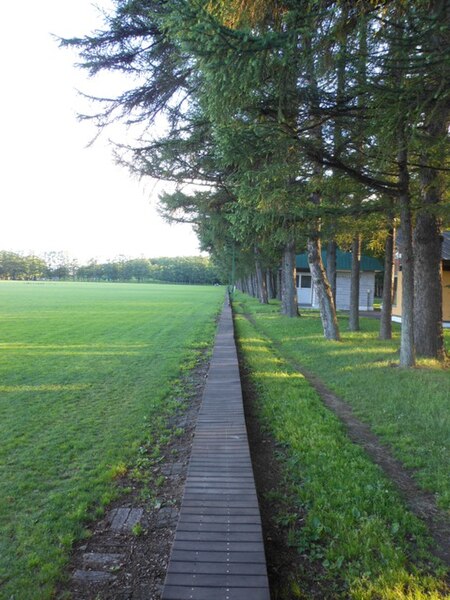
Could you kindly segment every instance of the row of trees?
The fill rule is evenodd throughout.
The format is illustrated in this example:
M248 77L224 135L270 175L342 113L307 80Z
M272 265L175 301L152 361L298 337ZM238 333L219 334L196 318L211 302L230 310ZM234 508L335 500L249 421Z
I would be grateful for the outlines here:
M79 265L62 253L51 252L41 257L4 251L0 251L0 279L17 280L39 280L43 279L66 280L95 281L159 281L175 283L208 284L221 283L220 273L207 257L184 257L143 259L129 259L121 258L101 263L93 259L85 265Z
M7 280L37 280L45 278L64 279L73 278L76 272L77 266L76 261L70 260L63 252L50 252L45 254L41 257L33 254L28 255L7 251L0 251L0 279Z
M130 86L117 98L102 100L97 113L86 116L102 127L116 120L140 124L146 131L135 144L118 149L118 160L139 175L177 182L177 192L160 196L161 209L169 219L193 222L204 249L211 253L215 261L244 284L252 276L262 303L268 299L266 271L282 267L281 294L283 314L298 316L295 288L295 252L306 250L320 305L324 334L329 339L340 340L334 300L337 244L350 246L353 257L350 329L358 330L359 261L363 242L369 246L384 243L386 257L381 337L390 338L394 229L400 225L403 285L400 365L413 366L417 354L443 358L442 308L441 231L449 217L444 185L448 176L447 128L450 92L449 7L445 0L359 0L246 0L115 0L115 10L105 18L105 29L87 37L61 41L80 50L81 65L92 74L107 70L131 74ZM328 247L327 273L320 253L323 243ZM152 129L152 124L165 118L166 128Z
M104 263L99 263L91 260L87 265L79 267L76 274L77 280L96 281L136 281L140 282L151 281L159 281L173 283L202 284L215 284L223 282L219 271L207 257L163 257L162 258L121 260L111 261Z
M28 280L34 280L42 278L47 266L43 259L33 255L25 256L11 252L1 251L0 254L0 279L8 279L19 280L23 279Z

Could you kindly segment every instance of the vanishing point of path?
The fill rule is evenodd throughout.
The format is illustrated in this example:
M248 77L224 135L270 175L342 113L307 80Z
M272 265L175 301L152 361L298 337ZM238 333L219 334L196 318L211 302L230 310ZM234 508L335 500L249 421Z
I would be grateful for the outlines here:
M234 336L231 308L226 303L221 316L196 429L179 518L162 596L162 600L270 600L261 522L248 443L236 346Z

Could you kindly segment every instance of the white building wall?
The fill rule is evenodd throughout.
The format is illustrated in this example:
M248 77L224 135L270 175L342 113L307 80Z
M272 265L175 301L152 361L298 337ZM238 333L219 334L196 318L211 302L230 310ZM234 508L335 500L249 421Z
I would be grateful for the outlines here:
M349 272L341 272L337 271L336 296L336 308L339 310L349 310L350 306L350 292L351 278Z
M359 309L368 311L373 310L373 306L375 290L375 272L365 272L361 274L360 283L360 304Z
M360 278L360 303L359 310L365 311L368 310L373 310L373 306L375 287L375 272L362 272ZM351 274L347 271L337 271L336 288L336 308L339 310L350 310L350 290ZM318 302L317 295L313 288L313 300L312 305L314 308L318 308Z

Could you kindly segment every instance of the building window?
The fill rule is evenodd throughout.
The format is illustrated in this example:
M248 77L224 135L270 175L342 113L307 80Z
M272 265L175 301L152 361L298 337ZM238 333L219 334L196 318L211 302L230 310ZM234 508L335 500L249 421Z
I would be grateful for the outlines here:
M312 279L311 275L302 275L301 280L301 288L305 288L310 289L312 284Z
M396 276L394 277L393 286L393 294L392 298L393 298L392 302L393 306L396 306L397 304L397 300L398 282L398 277Z

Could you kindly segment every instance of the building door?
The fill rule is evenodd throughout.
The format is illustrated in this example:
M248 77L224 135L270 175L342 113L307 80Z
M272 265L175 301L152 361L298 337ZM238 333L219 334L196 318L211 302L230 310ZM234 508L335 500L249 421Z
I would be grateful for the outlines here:
M298 283L297 290L298 302L299 304L310 305L312 304L312 275L304 273L298 273Z

